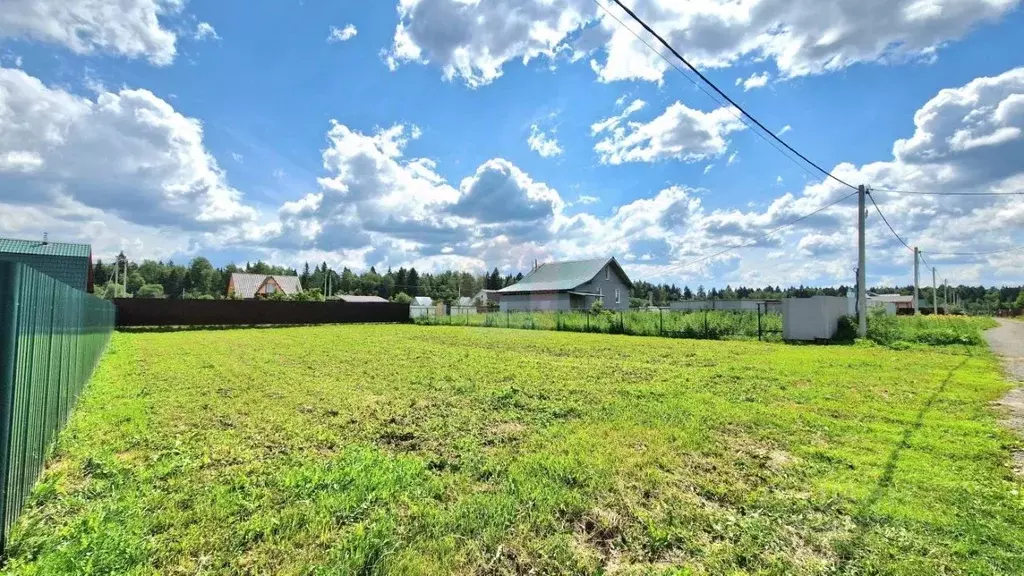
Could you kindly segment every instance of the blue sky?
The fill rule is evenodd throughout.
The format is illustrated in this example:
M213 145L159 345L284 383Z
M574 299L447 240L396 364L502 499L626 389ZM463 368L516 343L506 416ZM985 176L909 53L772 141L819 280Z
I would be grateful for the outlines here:
M0 234L91 242L101 257L123 248L133 257L185 260L202 253L218 264L261 259L288 264L326 260L337 266L524 270L538 260L616 255L633 276L686 284L850 284L855 260L854 202L842 203L761 243L691 266L692 261L754 237L845 195L844 190L789 161L634 38L590 0L484 0L470 4L456 0L199 2L128 0L113 18L85 0L14 0L0 21ZM960 0L864 2L838 1L824 11L816 2L645 0L635 8L743 106L805 154L858 185L921 190L1024 192L1024 59L1018 33L1024 21L1018 0ZM1020 283L1024 252L978 257L943 257L941 253L997 250L1024 244L1024 209L1019 196L938 198L879 194L875 196L898 231L922 247L951 282ZM869 218L869 281L909 283L910 256L874 218ZM356 32L331 41L332 29ZM767 74L759 86L742 80Z

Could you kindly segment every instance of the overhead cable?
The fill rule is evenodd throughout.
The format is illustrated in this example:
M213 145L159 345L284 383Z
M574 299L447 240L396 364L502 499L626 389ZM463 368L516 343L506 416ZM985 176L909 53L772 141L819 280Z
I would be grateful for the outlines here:
M858 193L853 192L800 217L779 226L749 241L733 246L728 247L724 249L696 260L682 264L670 267L660 272L663 274L696 265L731 251L752 245L769 236L781 230L792 226L854 196Z
M856 187L834 175L795 149L744 109L694 66L632 10L620 0L611 0L654 37L691 71L723 98L773 139L822 174L851 189L856 189ZM600 5L600 0L594 0Z

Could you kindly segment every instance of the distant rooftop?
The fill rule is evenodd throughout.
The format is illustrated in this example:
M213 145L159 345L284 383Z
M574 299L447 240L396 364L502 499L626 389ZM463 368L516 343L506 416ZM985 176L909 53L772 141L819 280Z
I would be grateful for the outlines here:
M89 258L91 254L91 248L90 244L84 244L30 240L0 238L0 253L82 258Z
M255 297L256 292L268 278L273 278L284 294L291 295L302 292L302 287L298 276L284 275L250 274L252 273L232 273L231 278L231 283L235 294L239 297L249 299Z
M599 274L606 264L614 264L628 284L631 285L627 277L614 258L599 258L594 259L546 263L542 264L516 283L499 290L499 293L546 292L567 291L575 288L590 281Z
M338 295L337 298L343 302L352 303L387 303L387 300L379 296L346 295Z
M876 295L868 293L867 298L874 301L898 303L913 303L913 295L886 294L882 294Z

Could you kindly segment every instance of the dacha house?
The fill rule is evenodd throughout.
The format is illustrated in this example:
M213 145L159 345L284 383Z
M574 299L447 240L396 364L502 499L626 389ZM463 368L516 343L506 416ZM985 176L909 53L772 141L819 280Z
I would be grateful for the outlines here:
M282 293L288 297L302 292L302 287L298 276L253 274L247 273L231 273L227 289L227 296L244 299L253 299L259 297L269 297L277 293Z

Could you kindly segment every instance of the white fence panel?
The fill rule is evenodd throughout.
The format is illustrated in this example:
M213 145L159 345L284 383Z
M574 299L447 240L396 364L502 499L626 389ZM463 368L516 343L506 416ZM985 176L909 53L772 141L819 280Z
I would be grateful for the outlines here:
M827 296L815 296L810 298L785 298L782 303L783 321L783 339L788 340L808 340L831 339L836 333L839 319L848 313L848 298Z

